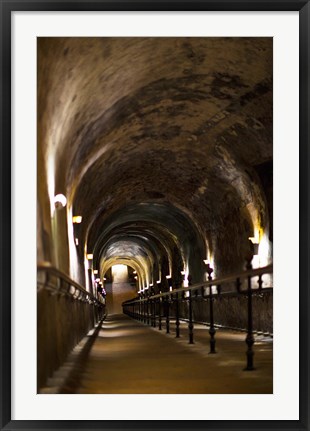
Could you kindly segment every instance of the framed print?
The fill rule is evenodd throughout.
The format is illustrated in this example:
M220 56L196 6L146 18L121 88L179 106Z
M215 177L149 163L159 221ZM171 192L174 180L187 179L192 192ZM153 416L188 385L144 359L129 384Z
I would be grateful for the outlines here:
M308 286L309 48L309 1L231 2L206 0L201 2L113 2L1 1L2 54L1 71L1 326L1 429L7 429L305 429L309 428Z

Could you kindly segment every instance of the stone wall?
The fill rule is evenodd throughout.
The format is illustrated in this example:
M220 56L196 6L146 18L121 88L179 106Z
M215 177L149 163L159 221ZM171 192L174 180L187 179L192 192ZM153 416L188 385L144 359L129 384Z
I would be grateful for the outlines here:
M109 315L114 314L118 314L122 313L122 304L123 302L133 298L136 296L136 289L135 284L133 285L129 283L119 282L121 283L110 283L106 284L105 288L107 293L106 301L107 307L107 311Z
M48 378L52 376L53 372L64 362L70 352L80 341L94 326L97 321L103 317L103 309L100 313L97 308L85 302L79 301L67 296L57 295L52 294L46 290L43 289L38 292L37 301L37 390L45 385Z

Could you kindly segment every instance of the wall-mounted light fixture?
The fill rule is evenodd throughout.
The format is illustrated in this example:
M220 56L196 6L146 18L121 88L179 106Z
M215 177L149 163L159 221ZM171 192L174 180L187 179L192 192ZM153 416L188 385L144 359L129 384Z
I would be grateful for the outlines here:
M258 255L258 253L259 243L255 237L250 237L248 238L250 242L251 242L253 247L252 252L253 250L253 255Z
M66 197L62 194L56 194L54 198L54 204L56 209L61 209L65 207L67 203L67 201Z
M139 278L136 276L133 278L136 280Z
M162 282L159 280L155 282L158 284L160 284Z
M92 260L93 258L93 254L87 254L86 256L88 260Z
M75 238L75 243L77 247L79 244L79 239L77 238Z
M104 276L103 280L106 281L107 280Z
M204 259L204 262L206 266L206 271L208 274L208 280L211 280L211 274L213 273L213 269L210 265L210 261L206 259L205 261Z
M136 272L134 269L133 274L137 274L137 270Z
M100 278L96 278L95 281L98 282L100 281Z
M80 224L82 221L82 216L73 216L72 220L73 224Z
M151 282L150 287L153 287L153 283L152 284Z
M95 269L93 272L95 275L98 274L98 270Z
M171 275L167 275L166 278L168 280L169 290L172 291L172 281L171 277L172 279Z

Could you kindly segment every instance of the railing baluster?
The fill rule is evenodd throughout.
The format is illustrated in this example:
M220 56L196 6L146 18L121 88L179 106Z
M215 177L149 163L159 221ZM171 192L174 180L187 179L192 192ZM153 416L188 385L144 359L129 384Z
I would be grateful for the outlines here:
M170 307L169 298L167 294L166 298L166 302L165 300L166 306L166 333L170 333L170 320L169 315Z
M147 318L147 323L149 326L150 322L150 302L148 297L146 302Z
M216 341L215 339L215 335L216 331L214 325L214 317L213 302L213 298L212 285L209 286L210 291L209 298L209 302L210 322L210 326L209 330L210 338L210 354L214 354L216 353L215 348ZM207 264L208 281L211 282L213 269L211 268L209 264Z
M139 317L138 319L141 323L142 321L142 306L141 297L139 294Z
M145 299L145 295L143 295L143 302L144 312L143 310L144 314L143 323L145 323L146 325L147 321L147 307L146 309L147 304Z
M261 273L258 277L258 289L260 293L262 290L263 281L262 280L262 276Z
M193 322L193 318L192 299L192 290L189 290L189 322L188 326L189 334L189 344L193 344L194 342L194 335L193 331L194 327ZM188 285L191 286L191 282L192 278L189 274L188 276Z
M162 330L162 298L160 297L158 301L159 315L159 321L158 326L159 324L158 329L161 330Z
M246 340L247 348L246 357L247 355L247 365L245 369L245 370L249 371L254 370L253 363L253 358L254 354L253 347L254 342L253 331L253 325L252 302L252 296L251 279L251 275L249 275L248 278L247 294L248 304L248 324ZM247 266L248 270L252 269L251 261L248 261Z
M155 299L152 299L151 301L152 317L152 327L156 327L156 303Z
M180 336L180 328L179 330L180 325L179 314L179 295L180 294L176 293L176 338L179 338Z
M242 284L239 277L236 279L236 288L238 293L241 293L241 286Z

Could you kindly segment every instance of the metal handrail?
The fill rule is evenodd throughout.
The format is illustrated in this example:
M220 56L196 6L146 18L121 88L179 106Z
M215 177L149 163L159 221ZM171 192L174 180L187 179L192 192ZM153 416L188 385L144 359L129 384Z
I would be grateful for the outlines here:
M263 275L273 273L273 264L268 265L268 266L255 269L252 269L241 272L236 273L232 275L221 277L207 281L199 283L194 284L187 287L183 287L170 290L172 291L163 292L159 294L152 295L145 298L136 298L126 301L122 304L128 304L135 301L147 301L152 299L156 299L176 294L195 290L212 286L216 286L228 283L234 282L238 279ZM224 292L220 294L223 295L228 292ZM263 289L266 291L267 287ZM272 289L271 287L267 289ZM210 295L213 296L214 294Z
M262 268L252 269L249 262L247 262L247 270L230 275L213 279L211 275L213 271L210 267L208 271L208 281L194 284L187 287L175 288L165 292L154 294L154 291L150 290L139 292L139 297L123 302L123 307L124 313L156 328L156 324L158 321L158 329L162 330L162 321L165 317L166 333L170 334L170 313L171 307L175 307L175 324L176 338L180 338L180 322L181 318L179 304L180 301L187 301L189 345L194 343L194 323L193 302L203 300L208 302L209 314L210 354L216 353L216 341L215 337L216 331L216 326L214 314L215 301L220 301L226 298L237 298L244 297L247 301L247 333L245 341L247 345L246 355L247 359L246 370L254 370L253 359L253 345L255 341L253 334L253 306L252 299L257 296L263 298L266 294L269 295L273 293L273 287L263 287L262 276L273 272L273 266L272 264ZM235 285L235 290L222 292L222 286L230 283ZM252 287L252 278L258 277L257 285L256 289ZM213 290L212 287L216 287L216 294ZM240 289L243 284L244 288Z
M66 274L55 267L49 262L44 261L37 264L37 271L47 273L45 274L54 276L62 282L65 282L69 287L74 287L75 291L71 292L68 290L65 292L76 299L78 299L82 296L93 304L102 306L105 303L103 298L97 299L92 293L88 291L81 285L72 279ZM50 289L49 279L46 279L45 282L38 282L38 285L43 285L43 288L48 285ZM60 292L61 289L59 289L53 285L53 289L55 289L55 293ZM77 295L76 289L79 294Z

